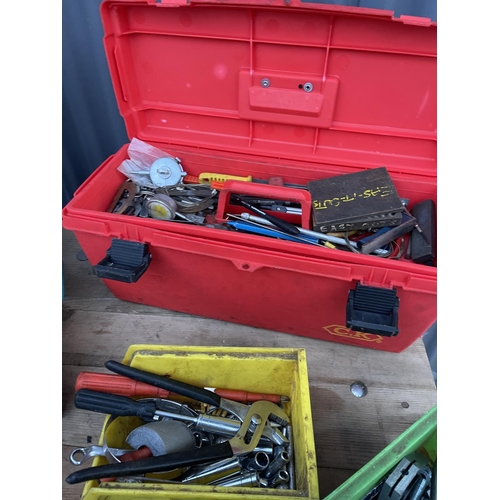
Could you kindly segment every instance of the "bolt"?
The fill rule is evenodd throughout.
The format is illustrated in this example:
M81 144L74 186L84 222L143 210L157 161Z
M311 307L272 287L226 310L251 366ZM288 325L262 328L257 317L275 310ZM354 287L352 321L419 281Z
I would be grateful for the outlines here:
M263 78L261 81L261 86L265 88L268 88L270 85L270 80L266 78Z
M352 383L350 387L350 390L352 394L356 397L360 398L365 396L368 392L367 388L363 382L357 381L353 383Z
M313 90L313 86L312 83L308 82L306 83L305 83L303 87L304 91L309 92L311 92Z
M255 425L259 425L262 421L261 415L255 414L253 416L252 414L251 420Z

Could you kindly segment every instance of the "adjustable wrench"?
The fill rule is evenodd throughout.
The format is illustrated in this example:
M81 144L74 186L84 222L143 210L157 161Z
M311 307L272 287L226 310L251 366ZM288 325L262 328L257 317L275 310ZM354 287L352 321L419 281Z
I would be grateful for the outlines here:
M185 452L178 452L134 461L111 464L84 469L70 474L66 479L67 484L75 484L90 480L112 477L120 477L157 472L163 472L175 469L224 459L247 454L253 451L261 438L268 419L277 421L286 425L289 421L288 417L284 411L276 405L267 401L254 402L249 408L244 420L237 434L230 440L217 445L204 447Z
M183 396L217 407L221 408L234 414L240 421L244 421L248 413L249 409L248 405L223 398L217 394L205 389L200 388L183 382L142 370L114 361L108 361L104 364L110 371L137 381L152 385L162 389L171 391ZM282 445L289 442L288 440L277 427L276 429L266 422L262 435L277 445Z

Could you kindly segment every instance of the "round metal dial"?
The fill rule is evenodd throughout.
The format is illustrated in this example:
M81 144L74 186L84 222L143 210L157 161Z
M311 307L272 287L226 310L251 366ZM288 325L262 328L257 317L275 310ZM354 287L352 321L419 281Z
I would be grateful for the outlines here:
M182 179L186 174L181 165L175 158L159 158L150 166L150 177L152 182L159 187L172 186L180 183Z
M161 220L171 220L175 218L175 213L177 210L177 205L175 201L166 194L157 194L149 199L146 203L148 214L151 218Z

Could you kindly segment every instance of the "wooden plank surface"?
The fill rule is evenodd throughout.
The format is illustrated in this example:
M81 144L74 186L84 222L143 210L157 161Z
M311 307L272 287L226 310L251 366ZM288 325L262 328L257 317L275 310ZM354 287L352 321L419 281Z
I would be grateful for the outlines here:
M208 319L118 300L93 273L89 262L81 259L81 249L72 232L63 230L63 253L65 294L62 306L62 401L62 452L63 500L78 500L84 486L66 484L64 478L76 468L68 460L70 452L77 447L86 446L89 442L97 444L104 416L73 408L74 383L79 371L107 371L102 364L109 359L121 360L128 346L137 343L179 345L293 347L306 348L321 497L325 496L349 477L436 404L436 389L423 343L420 339L402 353L396 354L333 343ZM360 379L368 388L368 395L358 399L350 393L350 383Z

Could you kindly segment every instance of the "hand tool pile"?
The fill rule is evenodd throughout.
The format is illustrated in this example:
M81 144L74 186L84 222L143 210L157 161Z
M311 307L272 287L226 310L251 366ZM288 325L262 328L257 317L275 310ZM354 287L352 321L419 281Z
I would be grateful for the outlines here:
M292 429L289 418L282 405L290 401L286 396L209 388L202 388L113 361L109 361L104 364L113 374L82 372L77 378L74 403L77 408L111 415L107 421L102 445L74 449L69 460L75 465L80 465L91 457L100 456L106 457L108 464L82 469L71 474L65 479L70 485L90 480L149 483L162 483L295 489L294 455ZM123 448L108 447L106 433L122 417L139 417L141 424L128 433Z
M411 260L417 263L434 266L436 257L435 206L433 200L427 199L408 209L409 199L400 198L393 186L390 191L396 204L400 203L395 213L372 214L365 222L356 224L346 223L331 225L311 224L317 229L313 231L303 225L304 220L313 221L315 214L322 214L322 209L333 211L342 209L348 216L355 200L362 207L368 203L372 212L388 195L388 191L381 188L366 189L362 184L358 192L342 197L336 197L326 188L322 188L322 196L328 198L320 203L312 197L311 189L323 180L311 182L305 185L285 183L281 177L258 179L251 176L238 176L204 172L196 176L187 174L183 169L180 159L169 156L159 157L161 150L155 150L155 155L140 170L132 160L125 160L118 169L128 177L120 186L107 210L112 213L166 221L176 222L263 236L310 245L397 260ZM284 199L277 196L251 196L232 191L226 202L219 206L221 191L226 189L227 180L243 183L271 185L275 188L285 188L286 192L300 191L312 200L312 212L307 211L297 199ZM344 184L343 179L357 174L345 174L327 179L337 189ZM134 138L134 148L148 147ZM389 215L399 217L392 220ZM374 169L387 171L382 167Z

